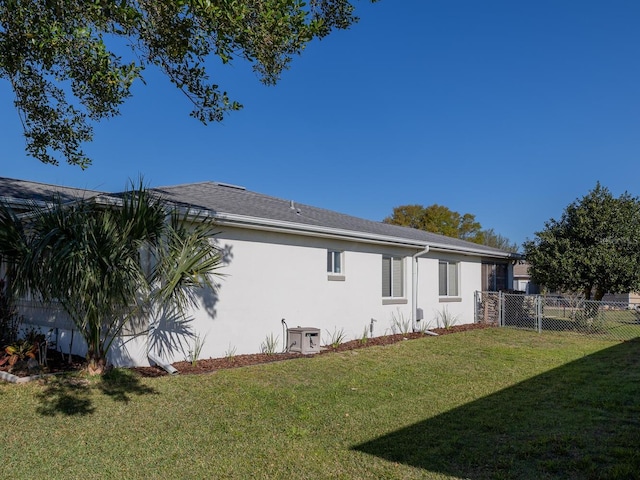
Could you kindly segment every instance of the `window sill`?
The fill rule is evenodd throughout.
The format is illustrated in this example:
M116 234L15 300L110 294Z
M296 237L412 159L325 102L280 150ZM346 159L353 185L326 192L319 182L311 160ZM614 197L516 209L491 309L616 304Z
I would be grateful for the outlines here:
M445 303L462 302L462 298L460 297L439 297L439 302L441 303Z
M385 305L406 304L409 302L406 298L383 298L382 300L382 304Z
M345 275L335 275L329 274L327 278L328 281L345 281L346 279Z

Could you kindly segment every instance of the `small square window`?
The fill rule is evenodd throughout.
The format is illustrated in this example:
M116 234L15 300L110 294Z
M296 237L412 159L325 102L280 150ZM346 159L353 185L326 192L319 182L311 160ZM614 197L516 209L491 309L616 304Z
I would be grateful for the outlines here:
M327 272L330 274L334 274L339 275L343 273L342 258L342 252L333 250L327 250Z

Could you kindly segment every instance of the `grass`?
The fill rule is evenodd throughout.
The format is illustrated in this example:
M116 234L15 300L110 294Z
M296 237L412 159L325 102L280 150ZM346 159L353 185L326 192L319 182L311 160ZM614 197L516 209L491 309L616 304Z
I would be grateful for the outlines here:
M41 384L0 385L0 399L4 410L1 473L12 478L229 478L354 479L633 478L640 469L640 403L640 342L618 343L595 338L504 329L486 329L359 350L220 372L204 376L184 376L141 379L116 369L106 380L53 379Z
M543 330L549 330L595 334L614 340L629 340L640 336L640 317L635 311L628 309L599 309L596 318L585 319L584 309L576 309L546 306L544 310L544 318L542 324ZM511 322L507 321L507 325L535 329L536 327L533 317L516 317L516 320Z

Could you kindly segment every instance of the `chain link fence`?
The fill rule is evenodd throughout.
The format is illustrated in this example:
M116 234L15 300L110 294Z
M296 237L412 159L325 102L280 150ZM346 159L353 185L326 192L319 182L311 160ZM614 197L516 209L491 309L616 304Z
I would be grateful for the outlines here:
M598 335L617 340L629 340L640 336L640 304L620 302L589 301L579 296L551 296L518 294L498 292L475 292L475 322L505 327L527 329L539 331L557 331L574 332L582 334Z

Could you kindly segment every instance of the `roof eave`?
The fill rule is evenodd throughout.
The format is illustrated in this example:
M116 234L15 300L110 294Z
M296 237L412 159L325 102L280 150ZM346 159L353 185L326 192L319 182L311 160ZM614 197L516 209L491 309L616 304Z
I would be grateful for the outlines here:
M212 217L218 224L252 229L317 237L357 241L373 244L390 245L403 247L423 249L428 246L431 250L475 256L502 258L514 258L510 252L495 252L469 247L436 243L428 241L410 239L403 237L389 236L350 230L319 226L248 216L203 210L187 209L189 214L195 217L204 215Z

